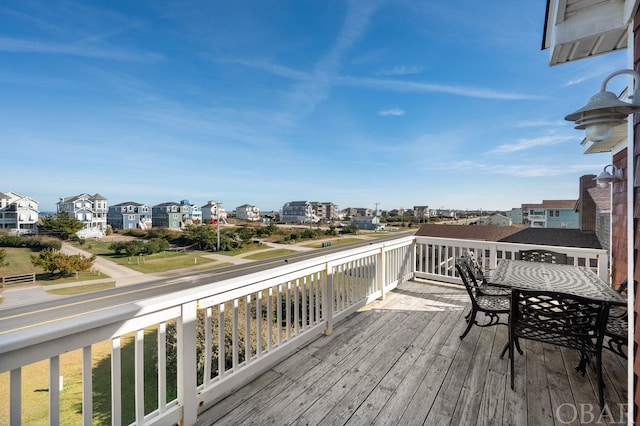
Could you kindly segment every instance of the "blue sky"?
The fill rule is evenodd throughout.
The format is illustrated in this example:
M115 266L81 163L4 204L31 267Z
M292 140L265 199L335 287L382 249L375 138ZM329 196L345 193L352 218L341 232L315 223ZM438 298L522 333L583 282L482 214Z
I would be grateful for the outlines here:
M129 200L149 204L186 199L201 206L209 200L220 200L228 211L248 202L264 211L280 209L285 202L294 200L329 201L345 207L410 208L415 205L463 209L506 209L545 199L577 199L579 176L599 172L611 161L608 154L585 155L580 144L583 134L562 118L585 104L607 74L627 65L624 52L549 68L549 52L541 50L545 2L358 0L57 1L5 0L0 5L0 192L13 191L37 199L41 211L54 210L58 198L83 193L101 193L111 205Z

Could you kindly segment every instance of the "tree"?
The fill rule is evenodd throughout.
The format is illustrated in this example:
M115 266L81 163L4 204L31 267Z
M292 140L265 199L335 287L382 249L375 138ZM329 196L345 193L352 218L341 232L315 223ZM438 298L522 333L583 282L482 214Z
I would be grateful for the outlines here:
M200 250L207 250L215 248L217 245L217 232L216 228L207 224L190 224L185 227L183 231L183 237L192 244L197 244Z
M82 255L67 255L56 250L52 249L46 249L36 254L31 254L31 261L34 266L38 266L53 275L56 275L56 271L59 275L66 276L76 272L85 271L91 269L96 259L96 255L89 257Z
M254 228L245 226L245 227L240 228L237 233L240 238L242 241L242 243L247 244L251 242L255 236L256 232Z
M140 240L132 240L124 243L123 248L124 251L129 257L138 255L145 252L145 245L144 241Z
M153 238L146 243L145 250L146 253L149 254L159 253L163 251L168 250L170 246L169 242L162 238Z
M39 224L40 232L53 234L58 237L64 240L68 239L78 231L84 228L84 224L80 221L74 218L70 217L69 213L65 211L62 211L53 216L47 216L41 219L41 223Z

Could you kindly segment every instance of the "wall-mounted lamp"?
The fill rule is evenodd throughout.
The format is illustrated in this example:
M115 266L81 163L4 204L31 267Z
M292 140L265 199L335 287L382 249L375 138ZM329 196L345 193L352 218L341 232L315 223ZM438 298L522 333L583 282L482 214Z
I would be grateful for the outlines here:
M585 129L586 138L594 142L600 142L609 138L613 132L613 127L626 121L627 116L632 113L640 112L640 91L638 87L640 80L640 74L635 71L626 69L617 71L607 76L603 81L601 85L601 91L595 95L591 97L586 105L580 109L566 116L565 120L570 121L574 121L576 125L575 129ZM634 80L633 90L633 94L629 96L632 101L631 103L622 101L613 93L606 90L606 85L611 78L621 74L627 74L632 76Z
M594 179L599 187L605 188L609 187L610 183L617 179L622 179L623 175L623 171L617 168L612 164L608 164L610 165L605 166L603 171ZM611 167L612 173L608 172L607 168Z

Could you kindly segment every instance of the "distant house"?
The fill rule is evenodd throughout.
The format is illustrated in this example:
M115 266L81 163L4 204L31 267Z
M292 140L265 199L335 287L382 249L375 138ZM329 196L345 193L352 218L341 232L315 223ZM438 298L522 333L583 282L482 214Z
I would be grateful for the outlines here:
M347 218L355 217L360 216L372 216L373 214L373 210L368 208L367 208L346 207L343 211L343 216Z
M544 228L580 229L579 215L575 208L578 200L543 200L542 204L523 204L522 208L523 224L527 225L531 227Z
M236 218L241 220L254 221L259 221L261 217L260 210L258 207L249 204L246 204L236 207Z
M227 214L222 204L212 200L209 200L207 204L201 207L203 223L211 224L219 222L223 224L227 224Z
M180 204L184 205L188 205L190 207L188 220L189 219L192 223L203 223L203 216L201 208L198 206L189 202L189 200L181 200Z
M108 212L107 199L97 193L94 195L84 193L78 195L61 198L57 204L57 212L67 212L69 216L78 220L84 224L84 228L76 233L81 237L100 237L104 236L107 226L107 218Z
M153 227L165 227L174 230L181 230L190 220L190 205L181 204L176 202L165 202L152 207L152 223Z
M14 192L8 192L4 193L0 192L0 229L7 230L13 233L19 234L32 233L37 233L38 229L38 218L39 214L38 207L38 202L29 197L18 194Z
M512 208L510 212L507 213L507 216L511 218L513 224L523 224L523 216L522 209L521 207L519 208Z
M311 202L314 214L322 221L328 222L339 219L338 209L337 205L331 202Z
M319 219L315 213L312 204L307 201L292 201L284 204L282 208L281 220L286 223L314 223L319 221Z
M476 221L476 225L481 226L512 226L512 219L508 217L501 214L494 214L489 216L480 218Z
M149 206L140 203L129 201L110 206L108 210L107 223L114 229L120 229L124 230L131 229L138 229L147 230L152 227L152 212Z
M368 230L379 231L385 229L385 225L381 223L379 216L356 216L358 217L351 218L350 225L356 227L361 230Z

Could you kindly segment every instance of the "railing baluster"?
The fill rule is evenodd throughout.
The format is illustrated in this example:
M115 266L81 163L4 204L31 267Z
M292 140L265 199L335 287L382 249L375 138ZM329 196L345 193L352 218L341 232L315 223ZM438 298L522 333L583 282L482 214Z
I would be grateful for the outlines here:
M286 309L285 313L286 327L286 340L289 341L291 337L291 282L287 281L285 285L286 295Z
M120 425L122 421L121 410L121 355L120 346L121 344L120 337L116 337L112 339L111 352L111 393L112 407L111 411L112 419L112 425L116 426Z
M245 356L244 361L245 365L250 363L251 357L252 356L251 347L251 295L245 295L245 320L244 318L245 325L244 336L245 352Z
M167 401L167 380L166 373L167 369L166 362L166 322L162 321L158 326L157 335L158 369L157 373L158 389L158 400L159 412L162 413L166 411Z
M277 345L281 347L282 341L282 325L283 321L282 314L283 309L282 301L283 303L282 296L282 284L279 284L276 288L276 309L277 325L276 323L277 339Z
M22 408L21 404L22 398L22 393L21 368L18 368L10 371L10 425L18 425L22 424L21 416Z
M273 287L269 287L267 295L267 351L270 352L272 348L273 338Z
M213 341L212 330L212 308L208 306L205 310L204 329L205 338L204 357L204 368L203 385L209 385L211 381L212 374L211 369L213 354L212 352L213 348L212 339Z
M145 411L144 413L144 329L140 329L136 331L135 340L135 361L134 365L135 383L135 412L136 422L139 424L143 423Z
M226 368L225 361L226 357L225 336L225 304L221 302L218 306L218 377L223 378L226 373Z
M258 359L261 357L262 353L263 339L262 332L262 324L263 320L262 315L262 291L258 291L256 294L256 319L255 317L256 325L256 354Z
M237 371L239 363L239 349L238 326L238 299L234 297L233 301L232 312L232 367L234 371Z
M300 331L300 289L299 291L300 284L300 280L299 278L292 281L293 287L293 293L294 297L293 304L294 311L293 320L294 321L293 330L294 335L298 335Z
M307 281L307 276L301 278L301 301L302 313L302 317L301 322L302 320L301 329L302 331L306 330L307 326L308 326L307 321L307 311L308 311L306 291Z
M82 348L82 413L83 423L88 425L92 423L93 413L93 397L92 362L92 347L90 345Z
M59 356L52 356L49 361L49 426L56 426L60 424L60 360Z

